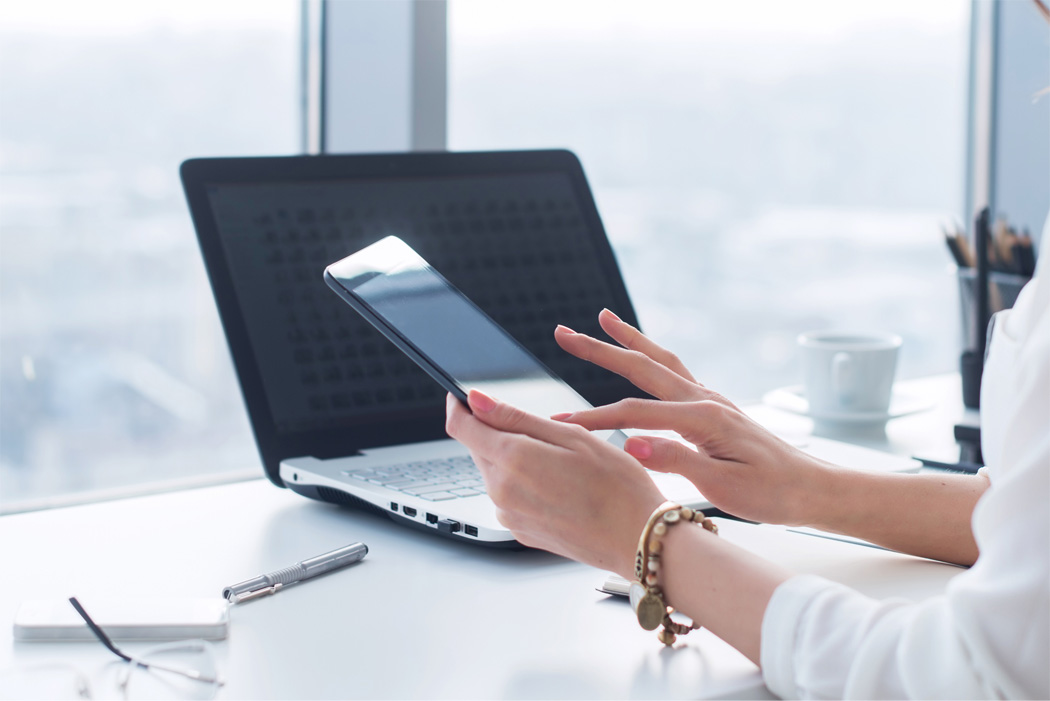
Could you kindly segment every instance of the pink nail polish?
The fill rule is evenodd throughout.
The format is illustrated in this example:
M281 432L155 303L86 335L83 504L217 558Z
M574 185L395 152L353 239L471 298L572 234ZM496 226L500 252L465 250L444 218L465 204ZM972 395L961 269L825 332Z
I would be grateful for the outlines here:
M640 460L644 460L650 458L653 452L651 444L643 439L635 437L631 437L624 443L624 449L627 453Z
M566 326L562 325L559 324L556 328L556 330L560 330L570 334L575 334L576 332L572 329Z
M550 416L551 419L557 421L564 421L568 419L573 416L573 412L565 412L563 413L558 413Z
M616 314L607 308L606 307L603 311L613 318L614 320L619 321L623 321Z
M497 405L496 401L487 395L477 390L471 390L469 394L468 399L471 408L487 413L495 409Z

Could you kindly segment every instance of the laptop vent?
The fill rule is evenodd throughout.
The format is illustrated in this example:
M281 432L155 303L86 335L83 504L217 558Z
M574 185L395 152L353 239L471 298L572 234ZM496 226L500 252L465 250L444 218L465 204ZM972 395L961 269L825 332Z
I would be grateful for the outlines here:
M323 501L349 507L360 509L374 513L386 515L386 511L381 507L370 503L362 499L333 488L322 486L317 486L317 498Z

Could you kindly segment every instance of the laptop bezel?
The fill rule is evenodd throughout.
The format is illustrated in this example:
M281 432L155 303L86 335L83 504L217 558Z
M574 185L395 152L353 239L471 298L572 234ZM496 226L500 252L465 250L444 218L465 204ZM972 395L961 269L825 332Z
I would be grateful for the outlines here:
M639 324L579 159L567 150L486 152L427 152L345 155L206 158L186 160L179 168L191 216L254 436L267 477L277 486L286 487L280 476L280 464L283 459L311 456L321 459L351 456L367 449L446 438L443 408L408 410L391 422L388 414L373 421L357 418L343 426L280 433L277 429L237 295L207 191L210 185L239 183L308 182L385 177L468 176L546 172L561 172L569 177L602 269L606 272L618 314L629 323ZM592 396L596 404L612 402L624 398L620 392L609 392L607 396Z

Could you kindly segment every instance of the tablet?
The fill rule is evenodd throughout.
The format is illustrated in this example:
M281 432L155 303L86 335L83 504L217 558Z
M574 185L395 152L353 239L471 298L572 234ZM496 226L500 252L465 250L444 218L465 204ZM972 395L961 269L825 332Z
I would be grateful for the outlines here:
M328 286L444 388L466 405L467 393L473 388L533 414L545 417L558 413L592 408L591 404L539 360L399 238L389 236L327 267L323 276ZM617 431L595 432L604 439L622 442L623 436Z

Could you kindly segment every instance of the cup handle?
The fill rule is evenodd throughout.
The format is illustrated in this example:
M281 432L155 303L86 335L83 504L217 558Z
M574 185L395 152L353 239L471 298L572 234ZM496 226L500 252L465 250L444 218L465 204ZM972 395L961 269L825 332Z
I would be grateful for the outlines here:
M831 379L832 389L841 404L845 404L853 393L854 377L852 357L848 352L838 352L833 356L831 366Z

